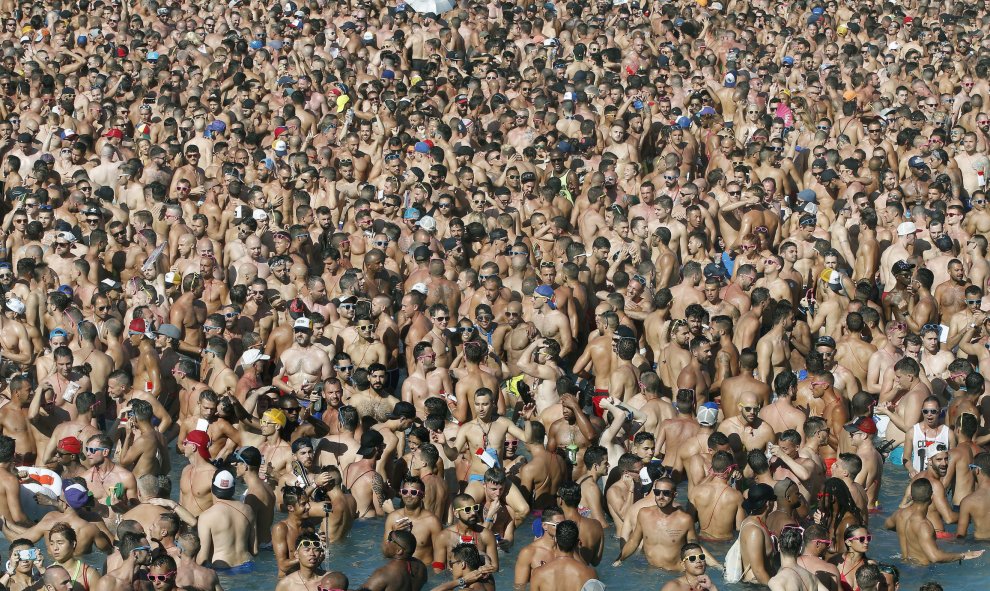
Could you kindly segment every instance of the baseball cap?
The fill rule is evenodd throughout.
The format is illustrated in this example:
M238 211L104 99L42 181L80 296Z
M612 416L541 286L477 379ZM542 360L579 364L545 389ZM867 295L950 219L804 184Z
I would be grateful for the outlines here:
M255 468L260 467L262 460L261 452L256 448L252 446L247 446L233 452L230 458L230 462L232 465L242 463Z
M82 484L75 482L63 489L63 495L68 505L75 509L83 508L88 502L90 497L88 489Z
M64 329L60 328L56 328L50 332L49 336L49 340L53 339L60 336L63 337L68 337L68 333Z
M814 190L810 189L805 189L797 192L797 198L802 201L809 202L815 202L817 199L817 195Z
M429 232L436 230L436 220L431 216L425 216L417 221L417 225L423 229Z
M851 434L858 432L862 432L871 435L875 435L879 432L873 418L864 416L853 422L844 426L844 429Z
M221 490L228 490L233 488L235 483L235 477L227 470L219 470L216 474L213 480L213 486Z
M293 331L312 331L312 323L309 319L305 317L300 318L296 319L293 325Z
M252 348L245 351L240 360L241 365L251 365L258 361L270 360L270 356L262 354L261 351Z
M909 272L914 269L916 265L907 261L903 260L899 260L893 264L892 269L894 274L898 274L902 273Z
M26 307L24 303L20 299L12 298L6 301L6 307L10 310L14 312L19 315L24 314Z
M384 440L382 435L377 431L369 429L362 434L360 445L357 452L358 455L366 457L373 455L378 448L384 445Z
M57 444L57 449L70 453L77 454L82 453L82 441L75 437L71 436L60 439Z
M281 409L275 408L271 408L263 414L262 418L277 424L280 428L285 426L287 419L286 414Z
M188 433L184 439L183 444L188 443L193 445L196 447L199 454L204 460L211 460L209 448L210 444L210 439L207 433L201 430L193 430Z
M718 413L718 409L717 405L711 406L709 405L713 403L707 403L698 409L696 417L700 425L710 427L715 425L717 423Z
M897 228L897 236L906 236L911 235L916 233L917 229L916 225L912 222L904 222L899 224Z
M403 419L414 419L416 416L416 411L414 406L412 403L405 401L398 401L395 405L392 411L385 416L386 420Z
M180 272L170 272L165 273L164 280L166 285L178 285L181 281L182 277Z
M417 282L417 283L413 285L410 289L411 293L414 291L423 294L421 295L427 296L429 292L429 288L425 283L421 282Z
M147 331L147 322L142 318L133 318L129 324L128 329L131 334L145 334Z
M913 168L917 168L919 169L928 167L927 165L922 157L917 155L910 158L908 163L909 167Z
M164 324L159 326L155 333L159 335L165 336L177 340L181 338L181 333L179 329L175 325L169 324Z

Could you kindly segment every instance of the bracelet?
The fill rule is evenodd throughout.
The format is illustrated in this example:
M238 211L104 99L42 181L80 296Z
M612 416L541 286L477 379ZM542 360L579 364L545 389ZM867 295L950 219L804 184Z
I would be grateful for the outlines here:
M445 570L445 563L436 561L432 563L432 567L436 570Z

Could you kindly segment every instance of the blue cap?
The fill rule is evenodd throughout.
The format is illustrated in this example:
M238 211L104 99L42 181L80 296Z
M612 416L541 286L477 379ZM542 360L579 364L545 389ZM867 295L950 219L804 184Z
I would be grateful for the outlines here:
M147 55L147 60L152 61L157 61L159 58L159 53L154 51L149 51Z
M809 189L805 189L797 193L797 198L802 201L807 202L815 202L817 198L816 191Z
M258 50L262 48L264 43L260 40L254 39L249 43L249 47L253 50Z
M812 14L817 15L819 16L824 14L825 11L823 7L819 6L816 7L812 9Z
M921 156L913 156L909 161L909 167L914 168L925 168L927 165L924 160Z
M226 125L224 121L220 120L215 120L209 124L206 129L209 131L218 132L224 132L226 129Z
M560 151L566 154L572 152L573 148L572 144L563 140L558 143L557 148Z
M395 77L395 73L391 70L384 70L382 73L381 77L385 79L394 79Z
M659 67L664 68L669 67L669 57L665 55L661 55L658 59L658 63Z
M274 160L269 157L267 157L262 160L262 163L265 164L265 165L268 170L273 170L275 166Z
M77 38L77 44L82 45L86 45L88 41L88 37L84 34L83 35L79 35Z
M680 17L678 17L674 19L673 23L675 27L680 27L684 24L685 20Z
M50 332L49 339L50 340L59 336L64 337L68 337L68 333L64 329L60 328L56 328Z
M420 141L415 144L414 149L416 152L426 154L430 152L430 145L423 141Z
M686 116L680 116L676 121L677 125L683 129L688 129L691 125L691 119Z
M293 78L289 76L281 76L277 81L277 86L291 86L296 82Z
M404 211L403 215L403 219L417 220L421 217L421 213L417 208L409 207Z
M56 291L57 291L71 298L74 293L72 287L68 285L63 284L58 287Z
M717 114L716 110L710 106L705 106L699 111L698 115L700 116L713 115Z
M736 85L736 76L734 72L727 72L724 78L724 86L727 88L734 88Z
M553 288L549 285L540 285L534 290L534 294L549 299L548 304L551 309L556 309L556 306L552 300L554 293Z
M790 56L785 56L782 61L783 64L792 65L794 64L794 58Z

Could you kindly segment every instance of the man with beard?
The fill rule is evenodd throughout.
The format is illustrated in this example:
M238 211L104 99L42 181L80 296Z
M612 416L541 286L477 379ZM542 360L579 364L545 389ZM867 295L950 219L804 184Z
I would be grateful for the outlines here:
M674 481L668 478L661 478L652 484L655 506L642 508L636 515L632 535L625 542L618 557L612 564L613 568L618 568L624 560L634 553L642 543L644 552L650 565L665 570L676 571L680 569L678 550L683 544L696 541L694 518L674 504L676 493Z
M441 532L436 548L434 568L437 569L448 563L448 557L459 543L470 543L476 545L479 551L487 558L487 562L497 570L499 566L499 559L497 541L493 533L482 524L482 505L469 495L463 493L455 496L452 503L454 519L453 523Z
M293 323L294 343L281 356L282 371L274 378L273 383L281 392L299 397L301 399L307 399L316 382L330 378L333 374L330 360L325 351L311 344L312 332L312 321L306 317L300 317Z
M579 554L579 537L578 526L572 521L566 520L557 525L556 530L555 547L553 551L553 559L533 571L531 581L531 591L580 591L586 583L596 577L596 573L594 569L584 563Z
M718 431L727 435L733 450L737 465L744 466L746 455L749 451L764 449L767 443L774 441L776 437L773 428L759 417L761 406L755 393L748 392L740 395L738 406L740 410L740 414L724 421L719 425Z
M389 514L385 523L385 539L382 546L387 544L388 533L399 530L410 531L415 537L417 545L413 555L426 564L432 564L435 573L442 572L445 568L443 561L435 561L436 557L445 553L440 546L443 542L442 534L443 526L439 518L424 508L425 486L418 476L406 476L401 480L399 492L402 500L402 507Z
M432 432L431 436L434 444L441 446L448 459L453 461L462 450L468 450L471 461L468 480L483 481L483 475L487 469L497 463L504 448L503 444L507 433L520 440L529 441L531 428L529 421L535 410L535 406L531 404L526 405L520 414L527 421L524 429L520 429L516 424L504 417L498 415L495 396L491 390L484 388L476 391L474 402L475 418L459 427L453 448L440 433ZM483 451L481 455L471 452L479 449Z
M921 480L929 480L931 489L931 505L926 515L933 528L937 539L950 539L954 536L948 531L946 525L956 523L958 519L958 513L954 511L948 499L948 494L942 481L948 470L949 461L948 446L943 443L933 443L927 449L928 455L926 468L913 474L902 499L901 508L911 503L914 482Z

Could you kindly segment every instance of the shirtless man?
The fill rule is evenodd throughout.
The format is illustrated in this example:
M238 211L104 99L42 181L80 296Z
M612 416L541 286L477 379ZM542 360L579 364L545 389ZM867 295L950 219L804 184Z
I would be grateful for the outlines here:
M181 444L181 451L189 461L188 465L184 467L180 476L180 504L196 517L208 509L213 504L213 497L211 493L212 480L215 472L214 466L208 462L211 458L209 450L210 444L209 438L205 431L195 430L187 434Z
M593 579L597 576L594 569L586 565L580 557L578 546L579 542L578 526L574 522L566 520L556 526L556 547L553 552L553 559L533 571L530 586L531 591L580 591L588 580Z
M378 568L361 587L370 591L393 591L397 590L420 591L425 584L428 576L427 566L413 556L416 549L416 541L412 533L404 530L388 532L382 553L389 561L383 566Z
M774 430L768 423L759 417L761 407L755 393L748 392L740 396L738 405L740 409L740 415L724 421L720 424L718 430L728 436L736 461L736 465L744 465L746 455L749 451L766 448L767 443L774 441L776 437Z
M294 564L297 569L286 576L280 575L280 579L275 588L276 591L315 591L323 587L321 583L326 584L327 575L320 567L324 562L326 549L324 544L316 534L311 532L303 532L298 535L291 545L292 553L295 557ZM337 580L343 580L343 586L347 587L347 579L341 573L329 573Z
M214 475L211 486L213 504L199 515L197 523L201 547L198 559L202 564L210 564L214 570L237 570L233 572L250 572L253 568L253 556L257 555L258 545L254 511L244 503L233 500L235 480L233 474L226 470L218 470Z
M285 350L280 358L282 369L271 383L283 393L293 395L302 400L308 400L310 393L317 382L330 378L333 374L332 362L325 351L312 343L312 321L306 317L299 317L293 324L293 344ZM283 381L283 376L288 379Z
M675 484L670 478L662 478L653 483L652 492L654 496L655 507L646 506L637 513L632 534L622 548L618 557L611 565L615 568L619 567L624 559L633 554L642 542L644 552L650 565L665 570L680 571L679 549L686 543L695 541L694 518L673 503L676 495Z
M541 517L544 535L538 537L530 544L522 548L516 558L514 569L514 589L524 589L529 582L533 571L553 559L553 552L556 546L556 528L565 520L562 511L559 507L549 507L544 509Z
M660 591L718 591L711 579L706 573L707 565L707 558L702 547L696 543L688 543L683 545L680 551L680 556L682 564L683 575L666 583Z
M441 572L445 568L439 567L435 557L444 555L443 549L439 546L444 543L441 534L443 526L440 518L427 510L423 503L425 495L425 485L418 476L407 476L402 479L399 492L404 505L387 516L384 529L383 547L388 544L388 537L393 531L400 530L410 531L415 537L417 546L413 555L425 564L432 564L436 573Z
M401 400L414 404L419 419L425 419L427 415L424 401L431 397L445 397L449 394L453 397L455 389L448 370L436 367L436 354L431 344L425 340L415 344L413 355L416 363L415 368L402 383L401 390ZM478 379L484 379L477 375L465 375L465 379L458 382L457 388L460 389L469 378ZM465 344L465 356L469 356L471 347ZM459 416L454 415L459 420L467 418Z
M771 591L819 591L819 582L816 576L798 563L798 559L804 545L803 530L799 527L791 527L785 526L778 538L778 546L780 558L780 566L776 575L770 579L767 584Z
M566 314L556 308L554 301L554 289L547 285L542 285L537 287L532 296L533 312L531 318L532 324L543 337L555 339L561 346L560 356L565 359L571 352L574 346L573 337L571 331L571 323Z
M525 441L531 441L531 424L527 421L525 429L521 429L508 419L498 415L494 393L487 389L480 389L475 394L474 406L475 418L459 427L453 447L451 447L441 433L431 432L432 442L442 448L448 459L454 460L462 450L468 450L471 461L469 472L469 479L481 479L489 466L479 456L469 451L479 449L490 450L489 454L501 458L504 440L507 433L518 439ZM535 410L535 406L529 403L522 411L522 417L528 421Z
M526 441L526 447L531 455L531 459L519 472L519 478L521 489L530 501L530 507L538 511L552 504L561 484L566 481L570 471L567 462L557 453L548 450L544 447L545 433L545 427L538 421L532 421L530 425L531 439Z
M774 574L770 558L774 551L772 535L765 525L765 518L770 512L772 504L776 496L772 487L762 482L749 488L747 498L742 505L743 509L748 515L739 528L739 540L742 559L743 574L742 581L767 585Z
M796 323L796 319L790 302L781 301L773 308L772 327L769 332L758 340L756 348L758 359L758 375L761 380L769 384L778 372L790 370L790 335Z
M974 527L973 537L977 540L985 540L990 539L990 507L987 503L990 498L990 452L981 452L973 458L972 463L976 481L976 489L964 498L959 506L959 518L957 524L957 537L962 538L967 536L970 524Z
M738 476L741 472L734 462L732 455L724 451L718 451L713 454L709 478L689 488L689 500L698 512L701 529L699 533L702 540L725 541L733 539L735 532L745 518L745 514L742 509L743 495L729 484L729 480Z
M99 433L86 440L84 466L88 469L84 475L89 490L97 501L103 503L115 511L122 513L133 503L138 502L137 485L134 475L128 470L112 461L110 455L113 445L112 439Z
M977 558L983 554L984 550L967 551L959 553L942 551L936 544L936 531L929 519L928 515L932 502L933 491L932 484L926 477L915 479L909 486L910 504L897 509L885 522L884 527L897 532L902 557L917 564L926 565L937 563L946 563Z

